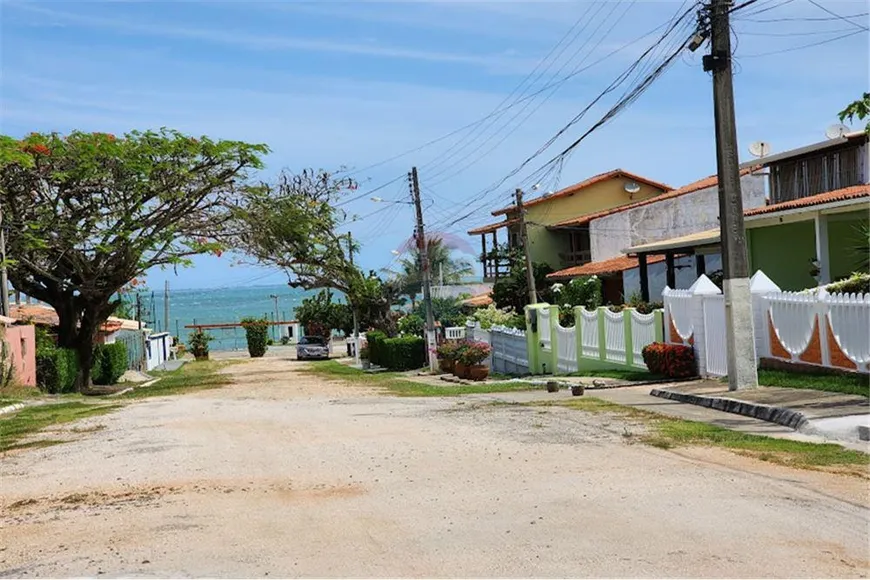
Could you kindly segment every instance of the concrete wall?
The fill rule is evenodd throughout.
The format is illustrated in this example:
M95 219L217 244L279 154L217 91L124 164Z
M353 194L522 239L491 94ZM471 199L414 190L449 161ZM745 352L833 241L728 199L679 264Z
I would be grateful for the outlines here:
M172 337L167 333L155 333L148 336L146 343L146 370L151 370L168 360L172 341Z
M590 227L592 261L601 261L618 256L628 247L689 234L719 227L718 185L677 197L660 201L591 221ZM747 175L740 179L745 210L765 205L765 175Z
M866 211L859 211L846 214L832 215L828 216L828 229L830 270L832 282L841 279L860 269L862 258L859 245L863 242L865 248L867 243L866 230L860 230L868 226L868 215Z
M553 199L547 202L529 206L526 213L528 233L533 261L548 263L558 270L561 266L560 253L566 252L570 249L568 233L559 231L553 232L546 230L546 226L569 219L635 202L661 194L661 190L645 184L640 184L640 191L632 195L628 194L623 187L632 180L619 177L589 186L574 194Z
M14 366L15 372L14 378L17 383L27 386L36 386L36 364L35 355L36 351L35 338L35 327L31 325L0 327L1 339L7 343L8 353L8 358Z
M796 291L817 286L815 279L810 275L811 261L816 255L814 225L812 220L765 227L747 229L751 275L760 269L783 290Z

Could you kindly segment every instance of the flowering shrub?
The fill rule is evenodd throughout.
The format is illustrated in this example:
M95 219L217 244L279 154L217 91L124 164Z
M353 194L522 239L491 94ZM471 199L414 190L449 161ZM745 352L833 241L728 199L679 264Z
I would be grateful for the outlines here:
M482 329L487 330L494 326L512 326L515 322L517 315L513 308L498 309L493 303L484 308L477 309L472 316L474 320L479 322Z
M643 348L642 352L643 360L650 372L672 378L685 378L697 375L694 349L689 346L660 343L652 343Z
M489 355L491 351L490 345L484 342L466 341L464 344L458 359L462 364L470 366L482 363Z
M457 358L457 353L461 343L454 341L446 341L439 345L436 349L437 358L447 360L455 361Z

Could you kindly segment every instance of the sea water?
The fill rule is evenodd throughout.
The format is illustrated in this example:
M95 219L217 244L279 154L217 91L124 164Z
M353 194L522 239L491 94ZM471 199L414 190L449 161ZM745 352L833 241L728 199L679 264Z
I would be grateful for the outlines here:
M198 324L238 323L242 318L249 317L267 318L271 320L286 321L294 320L295 308L300 305L303 299L317 292L291 288L286 285L268 285L226 288L178 290L170 290L169 328L164 328L164 296L162 290L140 295L142 316L146 326L156 331L167 331L187 345L189 335L195 329L186 327ZM210 344L210 349L216 351L246 349L245 330L239 327L223 329L205 329L214 339ZM283 329L273 326L270 330L270 335L277 343ZM278 295L278 308L276 312L274 295Z

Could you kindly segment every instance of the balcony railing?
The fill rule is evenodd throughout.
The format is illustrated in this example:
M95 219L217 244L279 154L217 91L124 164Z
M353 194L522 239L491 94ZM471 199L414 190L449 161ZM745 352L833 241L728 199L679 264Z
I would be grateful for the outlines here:
M568 267L582 265L591 262L591 250L580 250L579 251L575 251L560 253L559 255L562 261L563 266Z

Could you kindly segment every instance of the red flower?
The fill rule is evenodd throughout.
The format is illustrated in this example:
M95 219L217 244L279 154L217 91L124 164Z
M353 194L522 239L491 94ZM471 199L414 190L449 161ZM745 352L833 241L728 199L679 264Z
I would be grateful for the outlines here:
M44 144L28 144L21 148L24 150L24 151L33 155L44 155L49 156L51 153L50 149Z
M222 250L218 249L213 252L213 253L216 257L220 258L222 255Z

